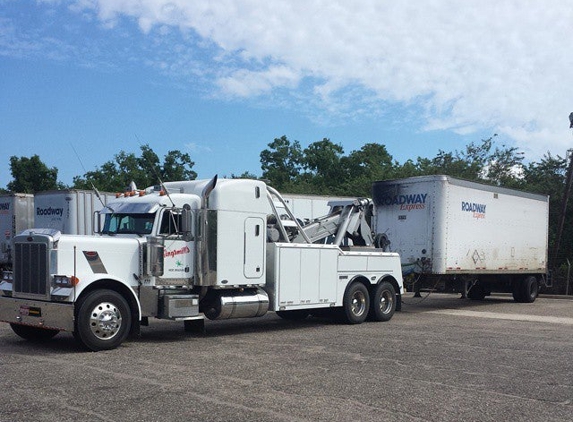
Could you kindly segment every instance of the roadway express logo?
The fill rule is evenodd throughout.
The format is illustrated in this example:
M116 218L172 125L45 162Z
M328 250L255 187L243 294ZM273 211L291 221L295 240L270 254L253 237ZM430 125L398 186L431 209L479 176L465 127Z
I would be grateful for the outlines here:
M185 246L183 248L171 251L167 250L164 251L164 258L169 258L167 257L173 258L178 255L181 255L190 253L190 251L189 247Z
M36 215L41 216L57 216L62 217L63 215L63 208L51 208L53 207L43 208L37 207L36 210Z
M423 194L417 194L401 195L389 196L382 198L381 205L389 206L392 205L400 205L400 210L405 211L418 210L425 209L426 199L428 195L427 193Z
M469 212L473 214L473 218L480 219L485 219L486 215L486 205L482 204L467 202L462 201L461 206L462 204L462 211L465 212Z

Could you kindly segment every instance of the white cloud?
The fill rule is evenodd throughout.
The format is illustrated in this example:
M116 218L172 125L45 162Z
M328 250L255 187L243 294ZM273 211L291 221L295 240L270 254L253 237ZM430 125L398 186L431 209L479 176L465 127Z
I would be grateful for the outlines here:
M299 81L300 75L291 69L285 66L271 66L262 71L252 71L245 69L236 70L229 75L219 78L217 83L224 93L240 97L247 97L266 93L270 91L275 87L284 87L295 88Z
M185 144L185 146L192 154L209 153L213 152L213 150L208 146L202 145L194 142L190 142Z
M404 2L377 0L354 2L346 0L292 0L285 2L263 2L255 0L78 0L73 9L95 13L103 24L110 28L121 26L123 17L135 20L143 33L157 37L170 32L166 28L180 29L185 38L191 30L196 36L186 38L189 48L200 49L205 57L187 59L179 65L167 63L164 56L157 63L159 68L179 69L187 66L209 68L211 81L222 93L244 98L269 94L284 88L300 101L301 96L313 102L319 101L325 111L342 112L382 113L386 104L417 105L424 111L421 123L424 130L451 130L462 133L488 129L512 138L523 148L539 154L552 147L563 151L570 142L567 117L573 107L573 83L569 80L573 63L570 45L573 34L573 8L558 0L415 0Z

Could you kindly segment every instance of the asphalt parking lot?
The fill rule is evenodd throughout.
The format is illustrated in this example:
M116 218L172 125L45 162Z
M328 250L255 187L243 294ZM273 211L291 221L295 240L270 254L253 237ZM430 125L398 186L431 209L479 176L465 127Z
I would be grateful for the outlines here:
M403 310L387 323L366 323L356 326L341 325L327 319L311 319L301 322L284 321L272 313L257 319L208 322L206 336L184 333L181 323L152 321L150 327L143 327L141 339L129 341L116 350L94 353L81 351L69 333L61 333L46 344L35 344L19 339L6 324L0 324L0 421L7 421L320 421L488 421L511 420L544 421L571 421L573 413L573 300L540 298L534 304L517 304L507 296L497 296L478 303L459 299L455 296L434 294L421 301L408 295Z

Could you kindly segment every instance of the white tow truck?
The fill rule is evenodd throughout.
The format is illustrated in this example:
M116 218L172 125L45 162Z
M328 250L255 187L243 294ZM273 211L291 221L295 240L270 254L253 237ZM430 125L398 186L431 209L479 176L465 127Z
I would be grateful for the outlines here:
M133 190L110 202L99 212L106 218L103 227L96 227L96 235L65 235L53 229L28 229L13 239L14 260L13 273L0 282L0 320L9 323L16 334L29 340L47 340L61 331L71 332L82 345L93 351L116 348L131 334L138 335L151 318L182 321L186 330L204 330L204 320L263 316L269 310L284 318L301 320L314 313L338 315L345 323L357 324L369 319L387 322L400 307L403 287L399 255L373 248L370 229L366 221L371 201L364 199L333 204L331 213L303 227L275 190L256 180L210 180L170 182L141 191ZM284 206L280 214L276 208L277 201Z

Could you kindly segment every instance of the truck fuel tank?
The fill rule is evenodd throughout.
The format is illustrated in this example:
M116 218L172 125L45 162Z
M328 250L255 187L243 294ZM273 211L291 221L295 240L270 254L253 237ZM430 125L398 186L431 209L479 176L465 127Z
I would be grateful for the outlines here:
M260 289L241 292L237 291L217 291L209 300L204 312L206 317L212 320L238 318L243 318L263 316L269 310L269 298L266 292Z

